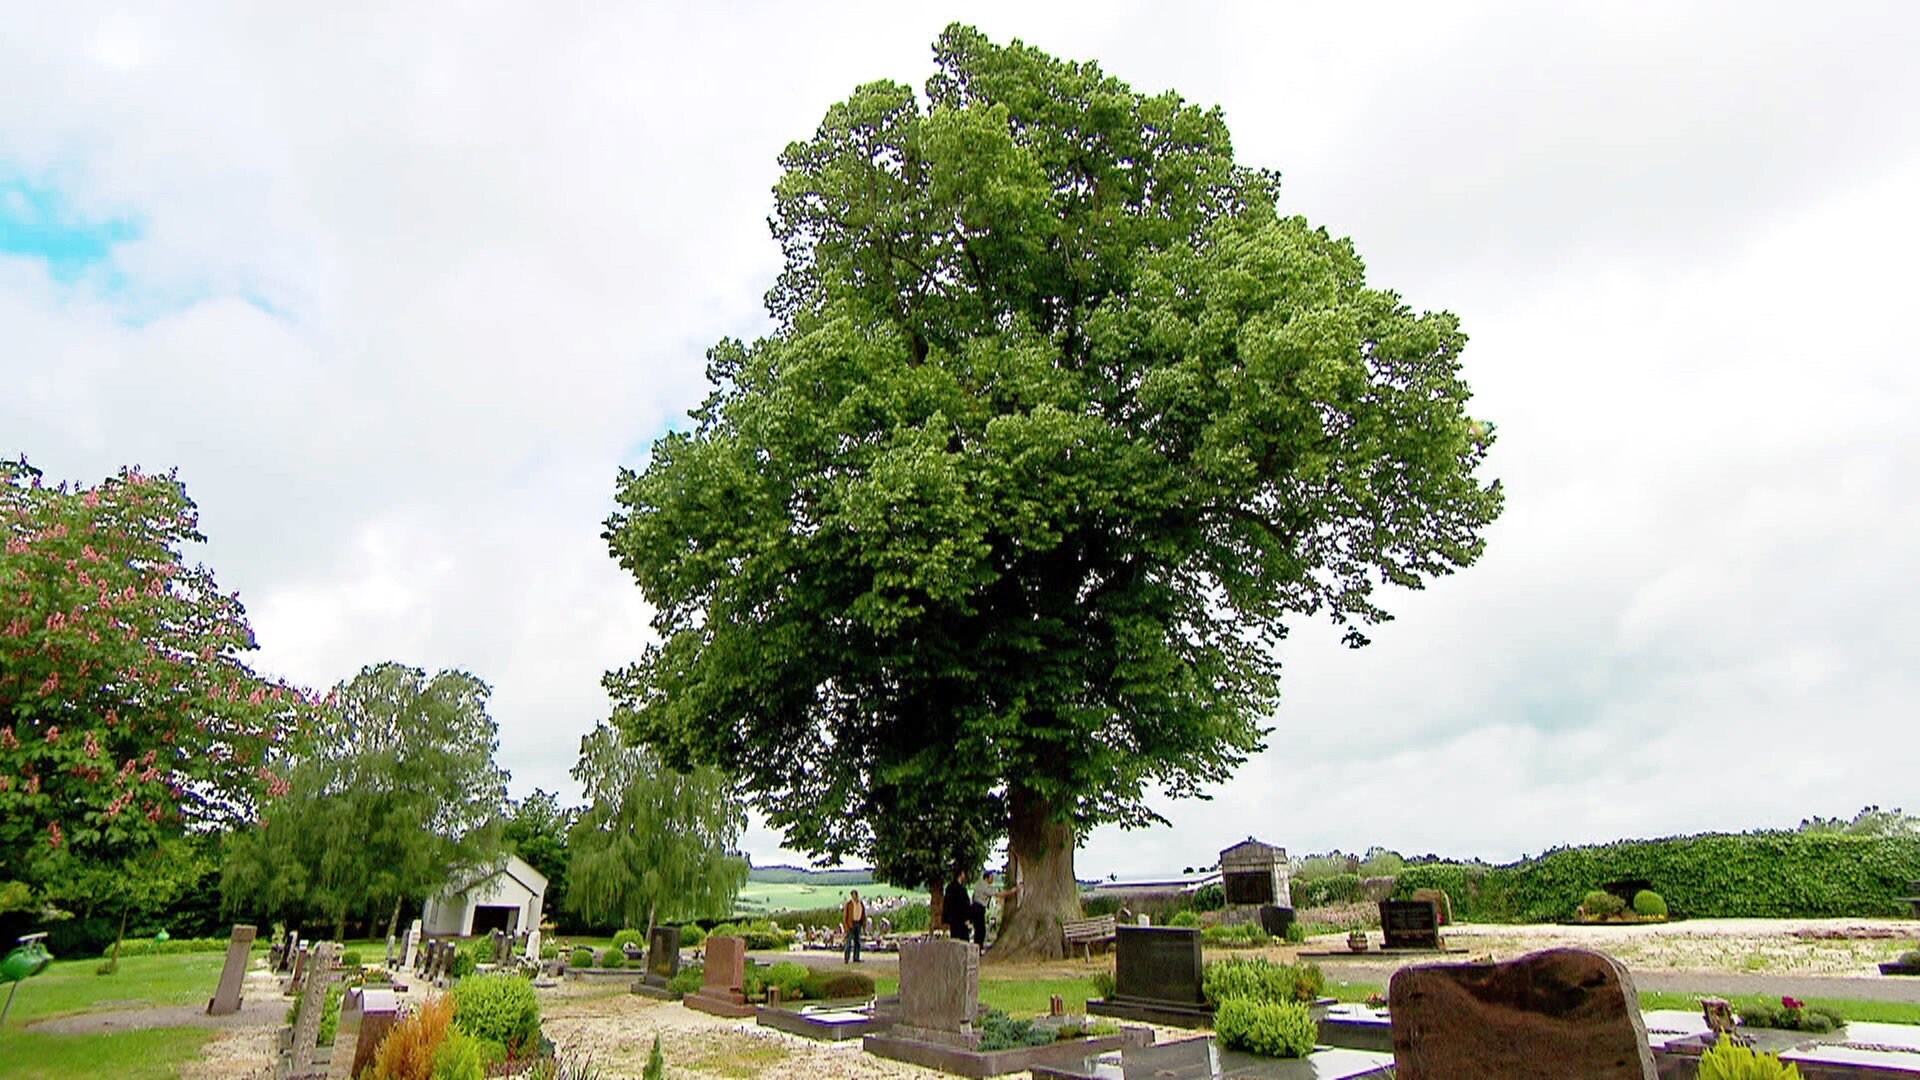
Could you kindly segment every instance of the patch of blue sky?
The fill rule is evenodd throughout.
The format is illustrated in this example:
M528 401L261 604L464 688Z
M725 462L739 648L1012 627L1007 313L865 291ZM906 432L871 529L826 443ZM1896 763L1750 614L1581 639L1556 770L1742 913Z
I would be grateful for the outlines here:
M111 263L114 246L140 237L140 223L125 217L91 219L79 213L57 188L0 176L0 255L42 261L54 280L70 284L90 276L104 276L109 284L120 284L120 276Z

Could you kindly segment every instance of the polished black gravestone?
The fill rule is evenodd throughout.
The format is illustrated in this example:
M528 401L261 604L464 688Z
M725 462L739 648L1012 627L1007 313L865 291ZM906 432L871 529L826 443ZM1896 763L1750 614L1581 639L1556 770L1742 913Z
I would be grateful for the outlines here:
M1221 1048L1212 1037L1142 1047L1134 1047L1093 1055L1071 1065L1042 1065L1031 1068L1033 1080L1371 1080L1393 1076L1393 1059L1390 1054L1320 1047L1303 1059L1266 1058Z
M1116 967L1115 990L1111 998L1088 1000L1088 1013L1167 1026L1200 1027L1211 1025L1213 1010L1204 997L1201 931L1193 928L1119 926L1116 931Z
M676 926L655 927L650 931L644 976L631 986L632 993L668 1001L674 996L669 987L670 981L678 973L680 964L680 928Z
M1442 941L1439 932L1439 914L1437 905L1427 900L1384 900L1379 903L1385 945L1386 949L1441 949Z

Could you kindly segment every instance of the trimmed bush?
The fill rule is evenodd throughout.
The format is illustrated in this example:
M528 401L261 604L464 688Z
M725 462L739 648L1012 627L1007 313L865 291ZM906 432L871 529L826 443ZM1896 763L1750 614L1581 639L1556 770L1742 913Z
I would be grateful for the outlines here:
M178 938L163 940L155 940L151 938L132 938L121 941L119 955L123 958L134 956L180 954L224 951L229 943L229 938ZM101 952L102 957L109 957L114 953L111 940Z
M1190 928L1196 928L1200 926L1200 920L1198 914L1190 909L1175 912L1168 920L1166 925L1171 927Z
M1651 890L1643 889L1634 894L1632 905L1635 912L1644 918L1667 918L1668 908L1664 899L1657 893Z
M626 965L626 958L624 952L616 947L609 947L598 954L598 966L607 969L619 969Z
M541 1032L539 1002L530 981L520 976L507 974L488 974L462 980L450 991L454 1002L454 1026L475 1038L500 1043L515 1057L538 1046Z
M769 967L762 975L763 986L780 988L783 998L790 1000L804 996L803 986L809 973L805 966L792 962L780 962Z
M1317 1026L1307 1006L1293 1002L1267 1002L1244 998L1231 998L1220 1003L1216 1011L1214 1024L1215 1032L1226 1047L1268 1057L1283 1058L1299 1058L1311 1052L1317 1036Z
M1810 1005L1790 997L1783 997L1777 1002L1759 1002L1737 1008L1740 1018L1749 1027L1820 1033L1832 1031L1844 1026L1845 1020L1839 1013L1827 1007Z
M595 955L591 948L584 946L578 946L573 949L569 956L569 966L576 968L589 968L593 966Z
M340 952L339 963L342 968L353 970L361 968L364 962L362 952L350 949Z
M685 924L681 929L680 945L685 948L697 948L702 945L707 935L706 931L697 924Z
M700 989L703 979L703 965L695 963L680 969L668 982L668 990L676 996L682 996Z
M1748 918L1902 916L1911 911L1902 901L1910 881L1920 880L1920 836L1866 837L1827 833L1761 832L1744 834L1712 834L1554 850L1539 857L1507 865L1432 864L1408 866L1395 881L1394 896L1405 898L1419 887L1443 888L1449 895L1458 921L1500 923L1557 921L1574 908L1593 883L1635 879L1653 882L1672 911L1688 917Z
M873 977L861 972L849 971L818 970L808 972L800 987L806 998L817 1000L828 1000L872 997L876 991Z
M1777 1056L1769 1053L1758 1053L1723 1036L1717 1045L1707 1050L1701 1057L1697 1075L1700 1080L1802 1080L1796 1065L1783 1063Z
M1246 948L1266 946L1273 939L1258 925L1250 922L1230 926L1218 925L1205 928L1202 933L1203 942L1228 948Z
M1576 911L1577 916L1586 919L1603 919L1622 914L1627 908L1627 902L1614 895L1602 890L1594 890L1586 893Z
M626 928L620 930L613 935L611 941L612 948L624 951L627 946L631 945L640 950L645 950L646 940L643 934L636 929Z
M1325 994L1325 975L1318 966L1310 963L1295 965L1274 963L1261 958L1237 958L1209 963L1203 969L1203 992L1207 1000L1217 1005L1233 999L1247 999L1271 1003L1292 1002L1310 1002Z

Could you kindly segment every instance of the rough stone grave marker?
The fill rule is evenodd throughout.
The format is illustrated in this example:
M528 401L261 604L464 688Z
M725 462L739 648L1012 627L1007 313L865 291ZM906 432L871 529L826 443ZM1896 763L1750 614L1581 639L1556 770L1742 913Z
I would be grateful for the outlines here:
M745 942L740 936L707 937L705 944L705 963L702 988L682 999L685 1005L698 1011L735 1019L755 1016L755 1006L747 1004L744 993Z
M236 925L232 928L223 970L214 995L210 1000L207 1009L209 1015L228 1015L238 1011L240 1007L245 976L251 948L257 935L257 928L249 925Z
M1625 967L1609 956L1578 949L1551 949L1499 964L1428 964L1401 969L1391 979L1389 1007L1398 1080L1558 1080L1572 1076L1585 1080L1656 1080L1655 1065L1633 983Z
M287 1076L288 1080L314 1080L325 1075L324 1071L315 1069L313 1063L317 1045L317 1040L328 989L333 979L340 946L334 942L322 942L315 948L307 965L305 982L302 988L298 1017L294 1027Z
M931 939L901 943L899 958L900 1012L892 1033L893 1037L968 1048L976 1046L979 1038L973 1026L978 1010L978 950L973 944L952 939Z
M350 1080L371 1066L378 1047L398 1020L398 999L391 989L354 987L348 990L342 1000L327 1076L329 1080Z
M1174 1026L1204 1026L1211 1022L1213 1010L1207 1006L1202 987L1203 966L1200 930L1191 928L1121 926L1117 927L1115 989L1111 998L1087 1002L1088 1013Z

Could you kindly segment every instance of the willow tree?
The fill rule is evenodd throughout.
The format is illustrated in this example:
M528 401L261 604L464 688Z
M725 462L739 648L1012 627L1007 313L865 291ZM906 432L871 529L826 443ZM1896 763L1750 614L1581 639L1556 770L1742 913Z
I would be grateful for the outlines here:
M710 767L681 772L667 767L656 752L627 738L622 732L603 723L582 739L580 757L573 771L588 801L568 833L567 907L595 926L614 920L651 932L657 921L727 917L750 869L747 860L735 852L746 815L730 780Z
M1149 795L1196 796L1261 747L1278 695L1276 644L1296 617L1325 615L1357 646L1367 625L1385 620L1378 585L1414 586L1473 562L1501 502L1497 486L1476 478L1492 429L1468 417L1457 319L1418 311L1368 283L1351 244L1277 208L1277 174L1236 165L1223 116L1168 93L1143 96L1098 70L954 26L940 36L924 100L903 84L869 83L829 110L814 137L786 148L771 223L787 262L768 298L776 329L753 344L725 340L708 353L713 390L688 429L659 439L643 472L622 471L606 538L655 608L659 642L607 680L621 724L674 759L730 768L791 845L820 856L863 855L883 862L915 843L913 808L933 804L1003 829L1022 886L995 955L1058 955L1060 922L1079 913L1072 853L1090 825L1153 823ZM949 846L970 843L971 818Z

